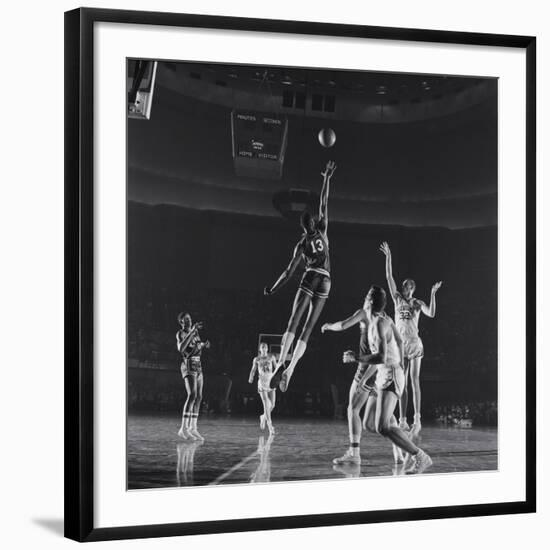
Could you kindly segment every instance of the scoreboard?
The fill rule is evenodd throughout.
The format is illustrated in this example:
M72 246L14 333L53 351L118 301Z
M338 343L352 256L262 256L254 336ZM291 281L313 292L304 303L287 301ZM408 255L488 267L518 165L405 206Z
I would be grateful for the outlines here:
M243 176L276 179L282 178L282 171L287 143L288 121L286 117L267 113L249 111L233 110L231 114L232 150L236 175Z

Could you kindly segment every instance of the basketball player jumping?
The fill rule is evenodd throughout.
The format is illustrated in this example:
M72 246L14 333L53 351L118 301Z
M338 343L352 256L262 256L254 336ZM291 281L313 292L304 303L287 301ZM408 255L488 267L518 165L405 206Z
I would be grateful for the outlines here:
M264 295L271 295L281 288L290 278L303 258L305 265L305 271L295 297L291 315L281 343L281 351L277 364L277 370L273 377L270 384L273 389L278 383L282 392L286 391L295 368L298 362L305 352L310 335L321 313L329 294L331 284L328 233L328 202L330 183L336 167L334 161L329 161L326 166L325 171L321 173L323 177L323 184L320 197L318 219L314 218L307 210L301 215L301 225L304 232L302 237L296 246L289 265L273 285L264 289ZM282 368L289 350L294 340L298 325L307 308L308 313L294 350L290 363L283 373Z
M366 403L366 424L368 429L390 439L392 443L410 455L412 462L406 473L421 473L432 464L431 458L422 450L416 446L398 426L393 414L405 382L402 364L402 355L403 343L396 327L389 317L385 315L386 293L382 288L373 285L367 294L363 308L344 321L323 325L322 332L331 331L341 331L361 322L362 335L366 333L371 353L363 354L367 343L362 337L360 354L358 358L359 366L350 391L350 400L348 408L348 416L350 440L350 447L343 456L334 460L335 464L361 464L360 451L361 425L360 410ZM357 360L352 352L345 352L344 363ZM367 384L368 380L375 372L374 391Z
M276 367L276 361L274 356L268 354L268 343L262 342L259 347L259 355L254 358L251 370L249 376L249 384L253 383L256 370L258 373L258 392L262 400L264 412L260 417L260 428L265 430L266 422L270 435L275 433L272 423L271 413L274 408L276 400L276 390L270 387L271 378Z
M202 341L197 330L203 327L201 322L193 324L189 313L180 313L177 318L182 328L176 333L177 348L182 356L181 373L185 384L187 395L182 414L182 423L177 435L184 439L190 439L205 440L198 431L197 424L200 406L202 400L203 378L201 358L202 350L210 347L209 341Z
M395 307L395 322L404 342L404 355L405 383L400 401L400 427L408 430L407 419L408 393L407 382L410 373L413 394L414 416L412 432L416 436L421 430L421 405L420 372L421 360L424 354L423 343L419 336L418 326L420 311L429 317L434 317L436 310L436 294L442 284L441 280L432 286L430 303L428 307L423 301L413 297L416 285L413 279L405 279L402 284L402 291L398 292L392 271L392 259L390 247L387 242L383 242L380 247L386 258L386 274L387 282Z

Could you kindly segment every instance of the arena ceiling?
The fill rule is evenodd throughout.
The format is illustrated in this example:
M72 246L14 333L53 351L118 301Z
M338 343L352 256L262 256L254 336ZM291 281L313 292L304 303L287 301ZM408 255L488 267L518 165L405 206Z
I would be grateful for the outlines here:
M273 195L282 189L301 188L316 193L320 185L320 170L329 158L336 160L338 166L331 197L331 214L335 219L360 223L378 223L467 227L495 224L497 219L497 81L493 79L432 75L331 71L177 63L159 63L150 120L129 120L128 146L129 198L149 203L172 203L194 208L221 210L272 216L279 215L273 207ZM288 144L282 179L277 181L238 177L234 174L231 150L230 112L242 108L278 113L287 117L289 122ZM330 149L321 148L316 135L323 127L333 127L337 136L336 145Z

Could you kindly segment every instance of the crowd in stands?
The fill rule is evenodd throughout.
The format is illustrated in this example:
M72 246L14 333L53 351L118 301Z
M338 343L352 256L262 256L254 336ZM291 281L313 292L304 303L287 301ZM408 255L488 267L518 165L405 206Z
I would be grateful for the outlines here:
M475 426L496 426L498 419L498 409L496 401L484 401L480 402L474 402L451 404L438 404L432 407L426 416L433 419L442 424L459 426L470 422Z
M257 349L259 332L277 332L277 328L285 325L285 313L265 306L264 297L243 291L203 290L180 296L178 301L197 319L204 322L203 335L211 341L211 348L204 355L205 388L203 406L204 412L243 414L256 414L261 406L255 384L248 384L248 374ZM479 389L479 380L495 378L496 358L490 351L484 355L468 353L479 334L452 312L442 317L441 324L427 322L423 335L427 351L423 366L425 418L456 425L461 419L471 419L474 424L496 425L497 403L477 394L475 402L455 404L452 392L461 387L461 397L474 379ZM185 393L179 375L180 358L175 346L177 308L171 307L169 296L159 304L151 298L129 312L129 369L143 369L165 371L172 379L163 386L150 379L146 383L130 378L129 405L132 410L162 411L180 409ZM328 338L314 337L287 394L278 394L278 415L342 416L354 369L341 364L341 352ZM430 383L443 388L449 404L432 402L437 398L437 390L429 391ZM357 334L351 330L347 336L350 348L356 346ZM219 388L220 384L231 387L227 400ZM212 387L218 388L213 396Z

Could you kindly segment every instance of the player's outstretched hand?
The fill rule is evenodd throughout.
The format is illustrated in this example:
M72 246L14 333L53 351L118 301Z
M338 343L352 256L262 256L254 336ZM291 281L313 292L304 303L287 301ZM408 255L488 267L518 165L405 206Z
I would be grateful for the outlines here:
M269 296L273 293L272 292L271 288L266 286L263 291L263 292L265 296Z
M442 285L442 281L437 281L432 287L432 293L436 293Z
M351 363L356 361L356 357L354 352L350 350L348 350L343 353L343 363Z
M193 330L195 330L202 329L203 325L203 322L198 322L194 324Z
M385 240L381 245L380 244L379 250L384 253L385 256L389 256L391 255L391 251L389 245Z
M320 172L324 179L325 178L331 178L333 175L336 169L336 165L334 161L328 161L324 172Z
M329 330L329 323L326 323L321 326L321 332L324 333Z
M210 349L210 347L211 345L209 340L208 339L205 343L204 341L204 346L206 349Z

